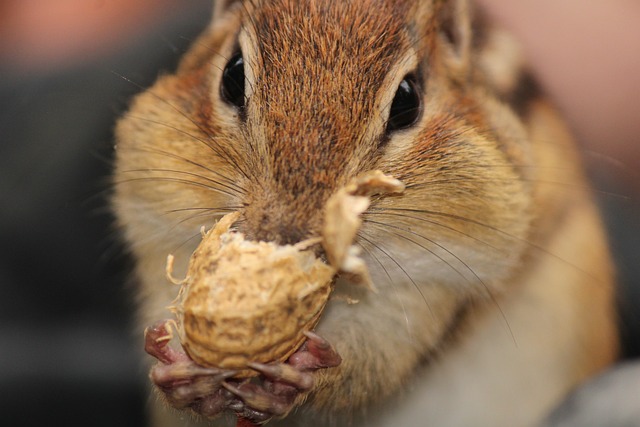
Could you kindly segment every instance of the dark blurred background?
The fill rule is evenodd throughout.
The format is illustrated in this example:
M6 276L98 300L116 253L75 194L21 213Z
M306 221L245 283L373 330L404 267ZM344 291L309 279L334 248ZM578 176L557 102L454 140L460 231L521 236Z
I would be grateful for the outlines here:
M171 72L183 52L211 18L211 0L165 1L112 1L64 0L27 2L16 0L13 7L5 2L0 5L0 87L0 303L0 425L9 427L47 425L125 427L142 426L147 395L144 388L146 376L137 361L143 338L132 334L132 293L127 278L131 264L117 238L107 200L113 153L112 131L116 118L124 112L132 96L152 83L160 73ZM12 40L6 30L20 22L27 28L15 27ZM28 4L40 3L41 10L26 11ZM40 29L45 33L39 37L29 31L29 27ZM44 24L56 19L50 30L43 29ZM71 27L80 19L82 25Z
M14 426L57 425L76 426L141 426L144 418L146 373L141 370L136 357L142 345L141 337L131 334L132 300L127 278L131 263L117 238L107 200L113 151L112 132L114 123L134 94L151 84L159 74L173 70L179 57L211 17L211 0L143 0L134 3L121 0L70 0L30 2L10 0L0 4L0 242L0 425ZM637 157L640 132L625 134L627 151L580 124L581 116L564 97L558 101L568 111L585 148L585 157L607 220L620 272L622 319L627 357L640 356L640 261L640 189ZM609 135L620 133L620 125L604 116L599 126L609 126ZM633 98L632 111L638 116L638 98ZM598 80L593 85L609 84Z

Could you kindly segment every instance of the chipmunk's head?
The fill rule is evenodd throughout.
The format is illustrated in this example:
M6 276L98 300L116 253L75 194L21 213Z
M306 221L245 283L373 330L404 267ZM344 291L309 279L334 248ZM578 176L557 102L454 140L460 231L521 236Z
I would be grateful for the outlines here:
M323 206L330 194L359 173L377 168L403 181L408 186L404 195L377 198L365 215L359 243L387 276L418 276L438 280L452 276L481 277L507 274L507 264L520 253L518 239L528 228L529 189L523 178L528 155L525 135L517 115L502 100L509 84L499 85L487 74L481 59L485 41L472 37L472 15L465 0L259 0L217 2L214 21L185 57L176 75L162 77L150 90L138 97L118 128L118 175L124 182L117 187L116 204L130 228L173 227L176 240L188 238L202 224L209 224L228 211L239 210L243 215L237 226L251 239L293 243L316 234L321 226ZM386 259L421 259L417 265L390 264ZM487 246L505 252L498 257L487 255Z

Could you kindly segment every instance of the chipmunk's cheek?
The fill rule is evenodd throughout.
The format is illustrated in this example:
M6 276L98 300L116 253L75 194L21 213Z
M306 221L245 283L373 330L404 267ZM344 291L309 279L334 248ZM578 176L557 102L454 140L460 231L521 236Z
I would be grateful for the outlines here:
M393 235L378 239L371 244L365 243L363 257L368 267L375 286L380 289L397 287L403 284L422 288L436 285L458 290L462 292L484 292L510 273L519 255L518 247L509 251L478 238L463 236L464 240L446 239L417 228L404 228L397 226ZM466 240L473 241L469 244Z

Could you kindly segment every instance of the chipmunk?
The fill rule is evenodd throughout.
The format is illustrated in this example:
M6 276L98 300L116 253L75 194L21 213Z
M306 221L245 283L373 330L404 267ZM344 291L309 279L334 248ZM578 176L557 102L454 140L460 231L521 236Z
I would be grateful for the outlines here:
M491 25L479 9L467 0L217 0L213 21L182 60L176 74L163 76L149 89L138 96L117 126L114 209L137 264L140 332L164 317L178 290L167 283L164 272L167 254L175 253L175 271L184 271L204 224L209 227L227 212L241 212L235 227L249 239L289 244L317 235L322 224L322 207L331 194L358 174L375 168L404 182L405 192L373 197L356 240L377 289L374 293L340 278L320 322L303 347L285 363L262 367L260 382L238 383L222 372L197 367L181 350L156 347L147 337L148 351L160 360L150 375L163 397L153 404L153 426L230 425L228 414L237 413L245 420L272 425L391 426L535 426L571 389L615 360L619 349L613 303L614 273L603 229L573 141L563 121L535 84L516 43L502 30ZM147 335L155 340L167 331L154 326Z

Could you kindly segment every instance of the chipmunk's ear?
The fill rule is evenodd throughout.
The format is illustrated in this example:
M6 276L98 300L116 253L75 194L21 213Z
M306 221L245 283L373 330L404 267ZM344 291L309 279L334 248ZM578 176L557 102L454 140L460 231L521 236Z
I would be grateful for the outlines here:
M243 0L213 0L213 18L210 24L192 45L188 52L183 56L177 73L188 72L198 68L210 62L211 58L214 53L218 53L225 41L229 36L237 33L239 26L238 17L236 13L235 19L225 19L224 17L231 8L235 5L240 5Z
M234 4L241 3L242 0L214 0L213 16L215 20L219 17Z
M441 0L437 11L438 29L443 51L447 61L456 73L466 74L470 61L472 38L472 8L468 0Z

